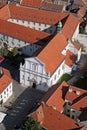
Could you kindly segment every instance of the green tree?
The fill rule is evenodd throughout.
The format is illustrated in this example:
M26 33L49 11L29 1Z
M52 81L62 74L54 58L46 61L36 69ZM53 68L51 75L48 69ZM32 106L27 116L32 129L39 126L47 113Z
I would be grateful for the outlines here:
M38 122L31 117L28 117L24 123L22 127L22 130L43 130L39 122Z
M8 54L8 48L3 48L3 56L7 56Z
M12 51L12 55L15 56L18 54L18 48L16 47L14 47Z

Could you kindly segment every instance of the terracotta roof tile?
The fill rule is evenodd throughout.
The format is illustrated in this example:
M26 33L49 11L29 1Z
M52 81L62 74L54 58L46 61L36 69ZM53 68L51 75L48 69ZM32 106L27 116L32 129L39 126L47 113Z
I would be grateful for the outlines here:
M64 49L67 44L66 38L61 34L57 34L49 43L40 53L37 57L44 63L45 63L47 72L50 72L51 76L54 72L64 59L65 58L61 53L63 49Z
M1 25L0 29L0 33L10 36L11 36L20 40L21 40L32 43L38 42L37 41L45 38L49 36L49 34L44 32L39 32L41 31L34 30L30 28L29 28L16 24L3 20L0 20L0 25Z
M78 51L80 49L82 45L76 42L71 43L75 46L76 49L77 47Z
M70 14L67 19L63 27L62 31L65 37L69 39L72 39L74 33L79 23L79 19L73 15L71 14Z
M68 101L76 102L82 98L83 98L85 93L86 93L86 90L81 89L74 86L69 86L69 89L71 89L71 92L68 91L66 94L65 99L70 100ZM79 95L78 93L79 91ZM77 92L77 93L76 94L76 92ZM80 97L80 98L79 99L79 97Z
M83 17L85 15L86 11L83 7L81 7L78 12L78 14L82 16Z
M58 21L63 19L68 16L68 13L61 13L49 11L43 10L36 10L28 8L25 8L21 6L17 6L13 4L9 4L9 8L11 16L11 18L19 19L29 21L41 23L46 24L53 25L57 23Z
M63 108L63 104L64 106L65 100L64 102L65 95L68 89L68 86L66 82L62 82L61 85L57 84L51 87L48 91L44 96L42 99L42 101L46 103L48 106L52 106L52 107L56 108L56 111L57 109L60 113Z
M53 107L43 106L42 105L43 117L41 121L41 125L50 130L66 130L75 129L79 130L80 128L79 124L77 123L72 119L68 117L53 109L51 108ZM35 114L37 115L37 120L39 115L39 119L40 117L41 113L40 115L39 110L41 106L38 108L39 109L35 111L37 112L32 114L36 115Z
M25 6L40 7L40 5L42 2L42 0L22 0L21 4Z
M87 0L82 0L82 2L83 2L86 7L87 5Z
M7 20L10 18L10 14L8 5L4 6L4 7L0 9L0 19Z
M42 2L40 9L48 10L53 11L62 12L63 10L63 5L57 5L52 3L44 2L46 1Z
M65 63L70 67L72 67L75 62L77 58L77 56L73 54L73 53L68 50L66 53L66 58Z
M3 68L2 67L3 73L3 74L0 78L0 93L1 93L5 90L3 89L7 89L6 88L12 81L12 79L9 71Z
M6 5L6 2L0 2L0 9Z
M87 110L87 94L86 92L86 96L82 98L78 101L72 105L70 106L73 108L77 110L83 111L86 107Z

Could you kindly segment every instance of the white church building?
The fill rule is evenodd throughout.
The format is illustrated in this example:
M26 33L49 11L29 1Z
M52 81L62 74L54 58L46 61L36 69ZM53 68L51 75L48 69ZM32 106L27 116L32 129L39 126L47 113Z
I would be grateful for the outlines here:
M65 36L62 34L56 34L56 35L49 43L40 53L35 56L27 58L25 58L25 62L23 66L21 63L20 68L20 83L28 86L32 86L36 85L36 88L41 90L46 91L48 90L50 86L54 85L63 74L66 73L70 74L72 70L74 63L79 60L81 52L81 46L76 47L78 46L76 44L66 40ZM71 51L70 51L71 49L73 50ZM71 48L73 47L73 49ZM67 53L68 52L70 53ZM72 57L74 58L71 58Z

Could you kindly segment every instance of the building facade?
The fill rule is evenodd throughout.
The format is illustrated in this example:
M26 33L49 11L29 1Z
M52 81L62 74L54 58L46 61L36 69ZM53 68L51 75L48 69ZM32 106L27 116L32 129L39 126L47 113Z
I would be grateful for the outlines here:
M11 96L13 93L13 84L11 76L9 71L3 68L0 68L0 103L1 105L7 101Z

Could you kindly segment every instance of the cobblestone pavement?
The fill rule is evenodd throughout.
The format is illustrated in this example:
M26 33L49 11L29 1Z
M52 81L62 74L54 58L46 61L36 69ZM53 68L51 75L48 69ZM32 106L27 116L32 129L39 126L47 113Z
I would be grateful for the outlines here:
M14 93L12 97L4 104L3 105L1 108L3 112L7 113L7 115L4 120L0 125L0 130L13 130L13 129L15 125L20 126L23 122L25 119L25 118L27 115L28 114L34 109L36 108L38 103L41 99L45 93L41 91L37 90L36 89L27 87L27 88L22 87L22 86L14 81L15 86L14 87Z

